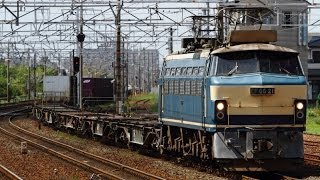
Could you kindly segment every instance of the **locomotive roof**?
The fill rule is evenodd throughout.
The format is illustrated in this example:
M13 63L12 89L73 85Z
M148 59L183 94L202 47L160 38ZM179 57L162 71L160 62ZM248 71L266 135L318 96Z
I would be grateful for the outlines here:
M280 46L273 45L271 44L253 43L251 44L243 44L232 46L220 48L213 51L212 54L218 54L231 52L244 51L252 51L257 50L272 51L283 52L298 53L298 52L292 49Z
M202 50L197 52L189 53L176 53L168 55L165 59L166 61L171 60L177 60L192 59L207 58L209 55L210 51L209 49L207 50Z

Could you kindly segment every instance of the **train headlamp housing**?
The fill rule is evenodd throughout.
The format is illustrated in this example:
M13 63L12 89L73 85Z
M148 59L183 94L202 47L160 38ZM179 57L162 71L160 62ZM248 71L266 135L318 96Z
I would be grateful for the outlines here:
M295 123L300 124L304 124L306 121L306 100L300 100L298 99L294 101L295 117Z
M220 111L224 109L225 107L224 103L220 102L216 105L216 108Z
M216 100L215 103L215 119L216 119L220 122L226 121L228 116L227 115L227 101L223 100Z
M304 104L302 102L298 102L296 105L296 107L298 110L302 110L304 108Z

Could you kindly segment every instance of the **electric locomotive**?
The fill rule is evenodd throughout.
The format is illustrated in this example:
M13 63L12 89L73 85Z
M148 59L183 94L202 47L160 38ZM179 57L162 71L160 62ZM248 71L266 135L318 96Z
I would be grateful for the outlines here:
M273 45L277 38L275 31L264 30L256 31L232 31L229 44L217 49L217 39L196 39L198 43L190 43L184 52L180 52L168 55L164 61L161 76L159 80L160 95L159 108L159 120L162 124L159 147L162 153L174 153L184 156L189 156L216 162L229 170L278 170L287 167L292 170L292 165L303 163L304 154L303 141L303 133L305 129L306 113L307 84L297 51L284 47Z

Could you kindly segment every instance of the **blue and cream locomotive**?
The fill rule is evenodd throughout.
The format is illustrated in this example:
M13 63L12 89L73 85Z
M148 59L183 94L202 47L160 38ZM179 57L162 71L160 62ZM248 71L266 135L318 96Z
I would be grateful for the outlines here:
M162 124L160 146L161 153L176 153L182 156L192 156L207 160L212 160L221 164L229 170L248 170L277 169L291 166L284 166L303 162L304 153L303 142L303 133L305 129L307 88L306 81L298 54L295 50L274 45L268 42L276 41L276 33L272 31L237 31L231 36L230 45L214 49L215 39L198 39L198 43L194 43L184 51L168 55L164 60L162 72L159 82L160 86L159 119Z

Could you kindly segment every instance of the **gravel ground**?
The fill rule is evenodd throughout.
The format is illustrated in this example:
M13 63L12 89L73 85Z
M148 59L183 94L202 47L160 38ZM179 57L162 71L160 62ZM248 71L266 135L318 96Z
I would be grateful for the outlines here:
M304 140L307 140L320 142L320 135L314 135L308 134L304 134Z
M138 152L132 151L128 149L104 145L97 141L87 139L83 139L76 136L70 135L66 133L55 131L50 128L45 126L41 126L39 130L37 121L29 119L28 121L24 120L18 120L14 122L25 129L51 138L73 146L86 151L129 166L134 167L143 171L147 172L163 177L167 179L199 179L203 180L210 179L227 179L219 176L226 176L224 175L216 175L213 173L201 172L189 167L183 167L173 162L147 156L139 154ZM78 179L89 179L84 176ZM42 163L46 163L47 159L43 159Z
M0 136L0 163L16 174L24 179L33 179L37 180L42 179L61 179L59 180L68 179L89 179L92 173L88 172L84 170L74 166L64 161L47 154L41 151L28 147L28 154L21 154L20 141L12 139L2 134ZM1 174L0 179L5 179Z
M316 147L312 146L314 147L305 146L305 153L310 153L318 155L320 155L320 147L318 147L320 146ZM320 142L320 136L305 134L304 133L304 138L305 140L314 141Z
M316 154L320 155L320 150L318 146L318 148L307 146L306 145L304 149L305 153L309 153ZM307 134L304 134L304 140L315 141L320 142L320 136ZM318 175L310 175L309 177L305 177L306 180L319 180L320 178L320 174L316 174ZM320 167L318 168L312 165L311 165L310 169L320 169Z

